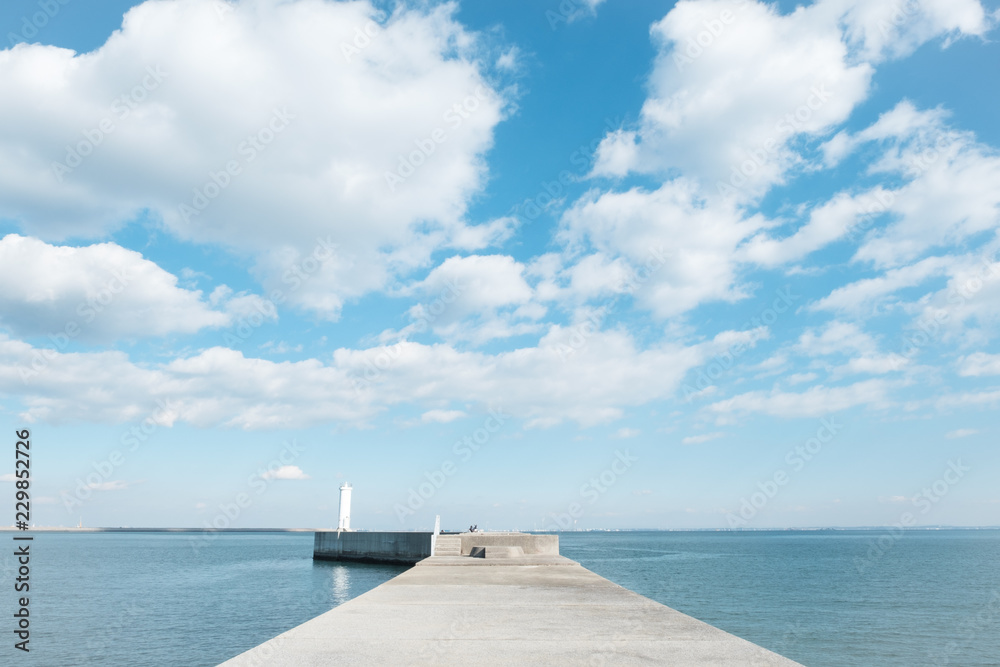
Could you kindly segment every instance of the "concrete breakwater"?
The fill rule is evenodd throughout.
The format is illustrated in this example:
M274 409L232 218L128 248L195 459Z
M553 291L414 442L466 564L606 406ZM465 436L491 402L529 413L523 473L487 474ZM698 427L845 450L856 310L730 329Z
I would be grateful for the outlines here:
M413 564L432 555L432 545L436 545L435 553L470 556L474 549L492 547L496 548L505 547L520 549L523 554L532 555L546 554L558 556L558 535L538 535L510 532L444 533L437 536L436 541L432 532L367 532L319 531L315 534L313 555L314 559L356 562ZM484 554L476 553L479 557L488 556L488 551Z
M470 533L438 536L451 539L450 554L425 558L397 577L222 664L226 667L293 667L337 665L725 665L793 666L797 663L617 585L558 554L558 536L547 535ZM380 552L399 552L387 536L379 546ZM328 538L318 539L315 543L327 553Z

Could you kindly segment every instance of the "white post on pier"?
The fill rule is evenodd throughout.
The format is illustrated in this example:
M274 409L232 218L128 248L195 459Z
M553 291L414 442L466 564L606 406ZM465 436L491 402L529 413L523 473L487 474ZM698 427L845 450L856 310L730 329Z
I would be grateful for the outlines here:
M431 538L431 544L430 555L433 556L435 555L436 543L436 539L440 532L440 515L436 515L435 522L434 531Z
M339 514L338 531L350 531L350 512L352 487L349 483L345 483L340 488L340 499Z

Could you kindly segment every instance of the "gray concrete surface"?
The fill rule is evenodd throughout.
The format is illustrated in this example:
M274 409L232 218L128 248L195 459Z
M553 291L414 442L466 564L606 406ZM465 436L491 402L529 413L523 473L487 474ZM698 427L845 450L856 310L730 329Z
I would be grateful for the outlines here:
M488 559L453 556L428 558L389 582L222 664L226 667L316 667L338 665L477 665L690 665L791 666L797 663L616 585L563 556L547 554L530 554L516 558Z
M520 533L516 532L476 532L478 533L460 533L461 545L461 555L470 555L472 547L504 546L521 547L525 554L559 554L558 535Z

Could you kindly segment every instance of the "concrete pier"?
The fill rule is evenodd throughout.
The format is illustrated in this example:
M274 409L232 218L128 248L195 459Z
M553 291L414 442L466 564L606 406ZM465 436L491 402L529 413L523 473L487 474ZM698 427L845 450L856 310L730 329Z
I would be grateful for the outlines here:
M226 667L309 667L353 665L654 665L755 665L791 666L797 663L621 587L562 556L550 554L527 554L495 559L464 556L437 556L420 561L416 566L376 588L222 664Z

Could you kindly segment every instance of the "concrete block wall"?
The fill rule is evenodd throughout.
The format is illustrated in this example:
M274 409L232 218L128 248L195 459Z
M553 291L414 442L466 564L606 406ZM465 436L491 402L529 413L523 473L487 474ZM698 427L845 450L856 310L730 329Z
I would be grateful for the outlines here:
M559 555L558 535L539 535L523 533L464 533L460 535L462 544L461 555L470 555L473 547L507 546L512 547L521 547L525 555L534 555L538 554L551 555Z
M356 532L316 531L314 542L314 559L360 562L412 564L431 556L431 532Z

